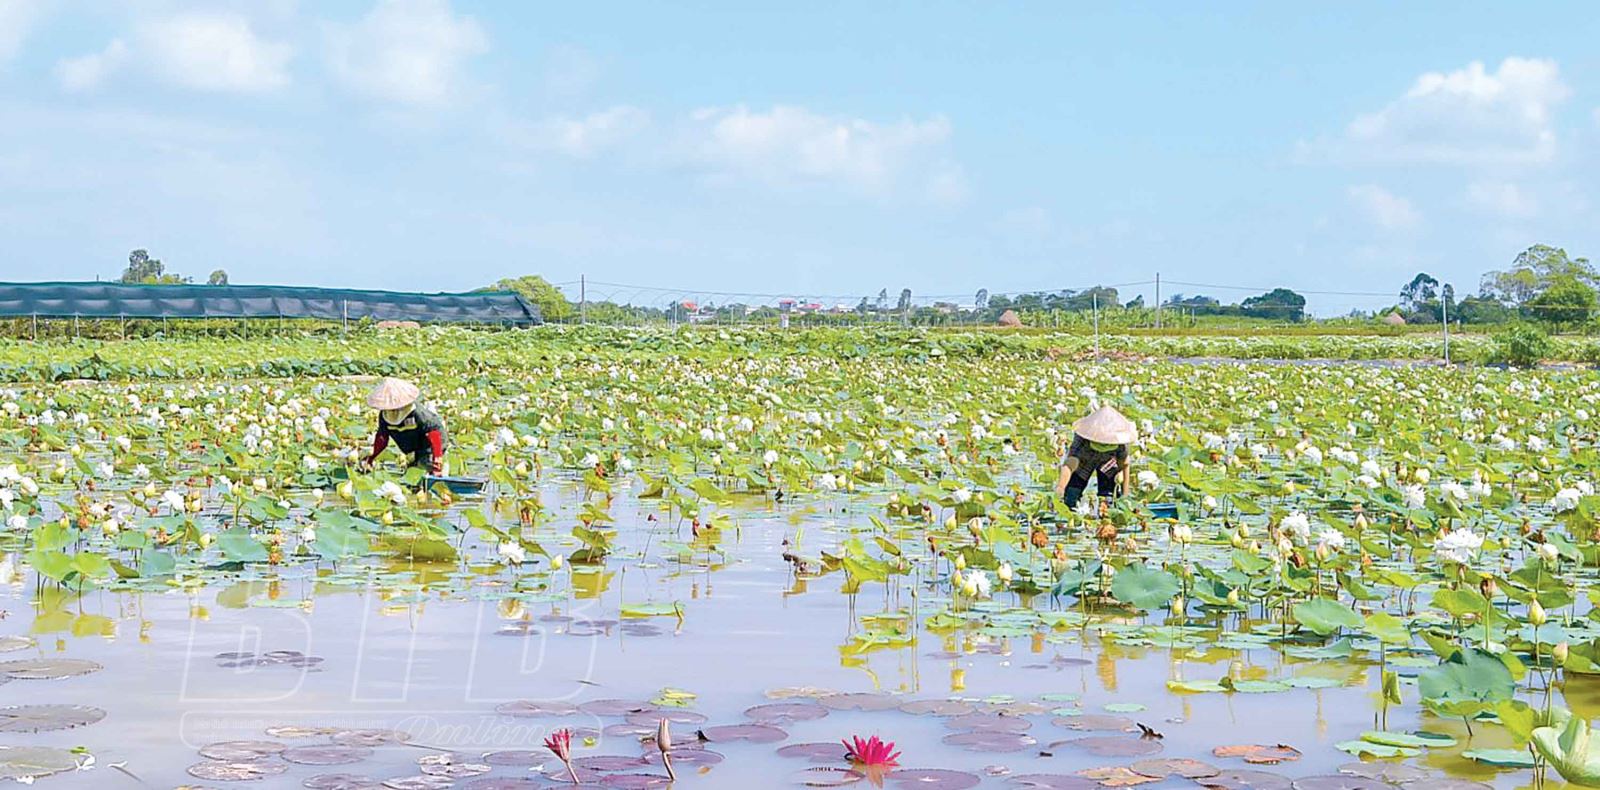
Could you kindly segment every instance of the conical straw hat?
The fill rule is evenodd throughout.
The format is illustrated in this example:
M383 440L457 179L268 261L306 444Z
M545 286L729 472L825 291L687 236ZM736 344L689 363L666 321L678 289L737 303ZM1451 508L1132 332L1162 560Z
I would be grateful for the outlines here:
M1078 420L1073 426L1073 433L1090 441L1106 444L1131 444L1137 441L1138 435L1136 426L1116 409L1110 406L1103 406L1092 413Z
M419 395L419 388L414 384L405 380L393 378L384 378L371 392L367 399L368 406L375 409L397 409L402 408L415 402Z

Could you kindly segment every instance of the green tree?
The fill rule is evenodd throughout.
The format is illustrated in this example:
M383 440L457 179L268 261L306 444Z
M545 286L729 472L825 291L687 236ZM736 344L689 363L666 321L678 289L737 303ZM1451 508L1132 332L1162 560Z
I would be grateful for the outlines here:
M158 259L151 257L146 249L135 249L129 253L128 264L120 278L120 282L134 284L177 284L190 282L189 278L165 272L163 263Z
M1557 283L1574 280L1592 289L1600 286L1600 275L1586 257L1571 258L1564 249L1538 243L1518 255L1510 269L1503 271L1491 271L1485 274L1480 283L1481 296L1497 299L1512 306L1523 306Z
M1287 288L1277 288L1261 295L1247 298L1241 302L1240 306L1245 314L1257 317L1301 321L1304 317L1305 297Z
M547 321L562 321L575 317L576 309L560 290L538 275L527 275L519 277L502 279L487 287L479 290L488 291L513 291L530 303L538 307L542 318Z
M208 278L208 284L215 286L224 286L229 285L229 276L225 270L219 269L212 272Z
M1569 324L1574 325L1587 322L1596 310L1597 298L1595 288L1573 276L1559 276L1524 305L1526 312L1535 319L1549 324L1562 325Z
M1437 279L1426 273L1418 273L1413 279L1402 288L1399 295L1402 308L1413 311L1418 303L1432 300L1436 297L1438 288L1440 284Z

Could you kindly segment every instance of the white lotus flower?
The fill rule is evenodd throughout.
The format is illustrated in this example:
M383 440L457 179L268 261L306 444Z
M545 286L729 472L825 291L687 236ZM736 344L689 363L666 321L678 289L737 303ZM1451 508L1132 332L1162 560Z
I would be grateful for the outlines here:
M831 473L825 473L818 479L818 485L820 489L831 491L837 490L838 486L838 479Z
M1375 460L1367 459L1361 463L1361 473L1372 478L1381 480L1383 476L1383 469Z
M1448 481L1440 484L1440 489L1441 493L1447 500L1452 499L1458 502L1467 502L1472 496L1465 487L1458 483L1452 481Z
M115 469L109 462L102 462L95 467L97 475L103 478L110 479L115 476Z
M405 504L407 497L404 489L392 481L385 481L375 492L379 497L388 499L396 504Z
M1403 504L1409 509L1415 509L1424 507L1426 502L1426 491L1419 485L1409 485L1402 487L1401 492Z
M1304 543L1309 541L1310 533L1310 524L1308 516L1301 512L1295 512L1285 516L1280 525L1283 531Z
M580 466L588 468L592 468L600 463L599 456L593 452L589 452L580 461Z
M1582 496L1581 492L1574 488L1562 488L1550 501L1549 506L1554 513L1562 513L1576 509Z
M1546 563L1552 563L1559 559L1560 553L1558 547L1551 543L1546 542L1539 545L1538 552L1539 557Z
M1475 472L1473 480L1468 490L1471 495L1476 498L1482 498L1491 495L1492 491L1492 486L1482 479L1481 475Z
M131 440L125 436L119 436L114 439L115 445L123 452L128 452L131 448Z
M991 582L987 574L979 570L974 569L967 574L967 578L973 589L971 596L980 599L986 599L990 597L992 592L991 587Z
M308 454L303 457L302 461L304 468L308 471L314 472L320 469L321 465L320 461L314 457Z
M1335 552L1343 550L1346 544L1346 537L1337 530L1330 528L1325 528L1318 533L1316 547L1318 552Z
M1547 448L1547 443L1542 437L1536 436L1529 436L1526 442L1527 449L1532 452L1542 452Z
M1307 446L1302 454L1306 461L1315 466L1321 466L1324 460L1322 452L1314 446Z
M973 495L970 489L962 487L957 489L951 494L956 502L964 504L970 501Z
M1137 484L1142 490L1148 491L1152 491L1160 486L1160 478L1153 470L1141 470L1136 478Z
M182 512L185 508L185 500L182 494L178 491L170 489L162 494L162 501L176 512Z
M1441 559L1462 564L1468 563L1474 558L1484 542L1484 537L1468 529L1458 529L1441 536L1435 541L1434 549Z
M1578 480L1572 485L1584 496L1590 496L1595 494L1595 488L1588 480Z
M1218 502L1214 496L1207 494L1202 498L1202 506L1207 512L1216 510L1218 506Z
M28 517L22 514L14 514L7 519L6 523L9 528L14 531L25 531L28 526ZM7 561L10 561L8 556Z
M508 541L503 541L498 544L497 553L500 561L508 565L519 565L524 563L526 551L519 543Z
M304 543L309 544L315 542L317 535L315 527L309 524L300 531L300 540Z
M772 466L778 461L779 457L778 453L774 450L770 449L763 454L762 458L764 466Z
M1171 537L1174 542L1181 544L1187 544L1193 541L1193 531L1189 526L1182 524L1177 524L1172 527L1170 531Z

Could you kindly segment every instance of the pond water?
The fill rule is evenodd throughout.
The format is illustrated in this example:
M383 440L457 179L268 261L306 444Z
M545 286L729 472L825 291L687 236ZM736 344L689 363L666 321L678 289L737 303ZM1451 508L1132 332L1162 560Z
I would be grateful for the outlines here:
M840 575L797 576L785 550L832 550L854 530L869 528L864 505L842 496L786 504L741 497L739 523L689 557L665 552L663 542L690 539L691 524L670 524L655 501L638 501L632 484L612 504L619 540L602 570L565 566L543 590L513 593L497 565L477 563L465 573L451 565L305 563L247 569L186 592L92 591L79 600L19 582L7 594L5 632L33 635L39 643L4 657L89 659L104 669L77 677L7 682L8 705L75 704L103 708L106 718L88 727L8 737L9 744L90 747L96 768L39 780L51 787L292 786L326 774L345 774L396 787L512 787L489 779L522 779L527 786L557 785L565 773L540 742L557 727L578 731L577 758L651 756L652 710L673 714L675 738L692 739L698 728L729 739L685 747L676 764L680 787L793 787L804 768L845 765L830 749L817 760L779 755L783 747L875 734L896 744L902 770L887 775L887 787L1076 787L1071 783L1017 784L1017 777L1133 765L1144 759L1189 758L1221 770L1265 770L1288 778L1335 774L1356 759L1332 746L1374 726L1377 669L1368 661L1285 659L1276 649L1209 649L1220 632L1203 630L1192 645L1126 644L1074 625L927 630L908 616L904 641L860 652L854 640L881 614L945 611L950 589L935 578L908 579L892 594L871 583L853 598L840 593ZM1412 764L1427 773L1388 769L1427 788L1451 776L1506 787L1527 786L1528 771L1497 773L1454 756L1458 749L1435 749L1407 762L1369 762L1366 770ZM247 782L208 781L188 774L210 744L267 740L262 756L245 761ZM1268 693L1173 693L1168 682L1231 676L1262 680L1311 679L1310 686ZM617 760L583 776L604 787L664 780L660 765ZM1271 767L1212 755L1216 746L1292 745L1299 759ZM1414 707L1389 712L1390 731L1428 730L1467 739L1460 721L1417 718ZM545 505L569 513L584 496L579 482L546 485ZM1066 603L1001 593L985 605L1000 613L1016 606L1059 612ZM419 761L451 754L463 773L453 784L420 772ZM754 721L746 710L779 702L797 707L754 714L777 729L709 730ZM1188 621L1199 629L1250 630L1232 617ZM1474 747L1509 746L1494 726L1480 725ZM1572 704L1600 706L1600 686L1567 691ZM336 742L368 744L371 749L292 750ZM403 744L348 730L404 731ZM1112 618L1130 626L1162 622L1153 616ZM1146 787L1194 787L1189 779L1173 778ZM624 607L642 607L653 617L622 617ZM467 556L486 556L466 538ZM1140 723L1162 737L1140 737Z

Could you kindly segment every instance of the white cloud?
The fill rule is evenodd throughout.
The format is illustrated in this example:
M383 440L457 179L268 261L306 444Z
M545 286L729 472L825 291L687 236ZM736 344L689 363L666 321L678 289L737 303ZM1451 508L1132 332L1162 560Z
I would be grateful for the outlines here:
M766 112L752 111L743 106L701 109L691 115L687 130L690 159L719 177L739 177L779 186L827 183L843 185L860 192L882 195L905 189L937 202L955 202L966 194L961 169L947 156L952 127L943 116L921 121L907 119L885 123L856 118L828 116L800 107L779 105Z
M1352 186L1348 190L1348 197L1370 220L1384 229L1397 230L1416 226L1421 220L1421 216L1409 200L1394 194L1379 186L1369 184Z
M527 141L535 147L556 150L573 157L587 158L602 150L616 146L628 140L650 125L650 115L643 110L628 105L619 105L578 118L560 117L551 119L536 125Z
M1377 112L1359 116L1347 126L1345 141L1364 156L1379 160L1452 164L1526 164L1547 162L1553 158L1557 143L1553 122L1554 109L1571 95L1554 60L1508 57L1492 73L1478 60L1450 73L1430 72L1419 76L1407 93Z
M163 79L179 86L202 91L248 93L269 91L286 86L291 81L286 67L294 51L289 44L262 39L252 30L249 20L237 14L196 12L140 25L137 32L139 60L147 64Z
M1474 207L1487 212L1509 218L1529 218L1538 213L1539 207L1535 197L1515 184L1510 182L1480 181L1469 185L1467 195L1468 203Z
M328 27L329 62L336 76L350 88L377 99L404 104L424 106L445 104L465 87L465 61L488 50L487 37L472 16L455 16L447 0L380 0L369 13L354 25Z
M101 52L88 54L78 57L61 59L56 65L55 74L58 81L64 89L75 92L92 90L100 86L109 74L118 69L128 60L129 49L121 39L115 39Z
M0 0L0 63L8 60L19 52L24 41L43 13L43 3L38 0Z

